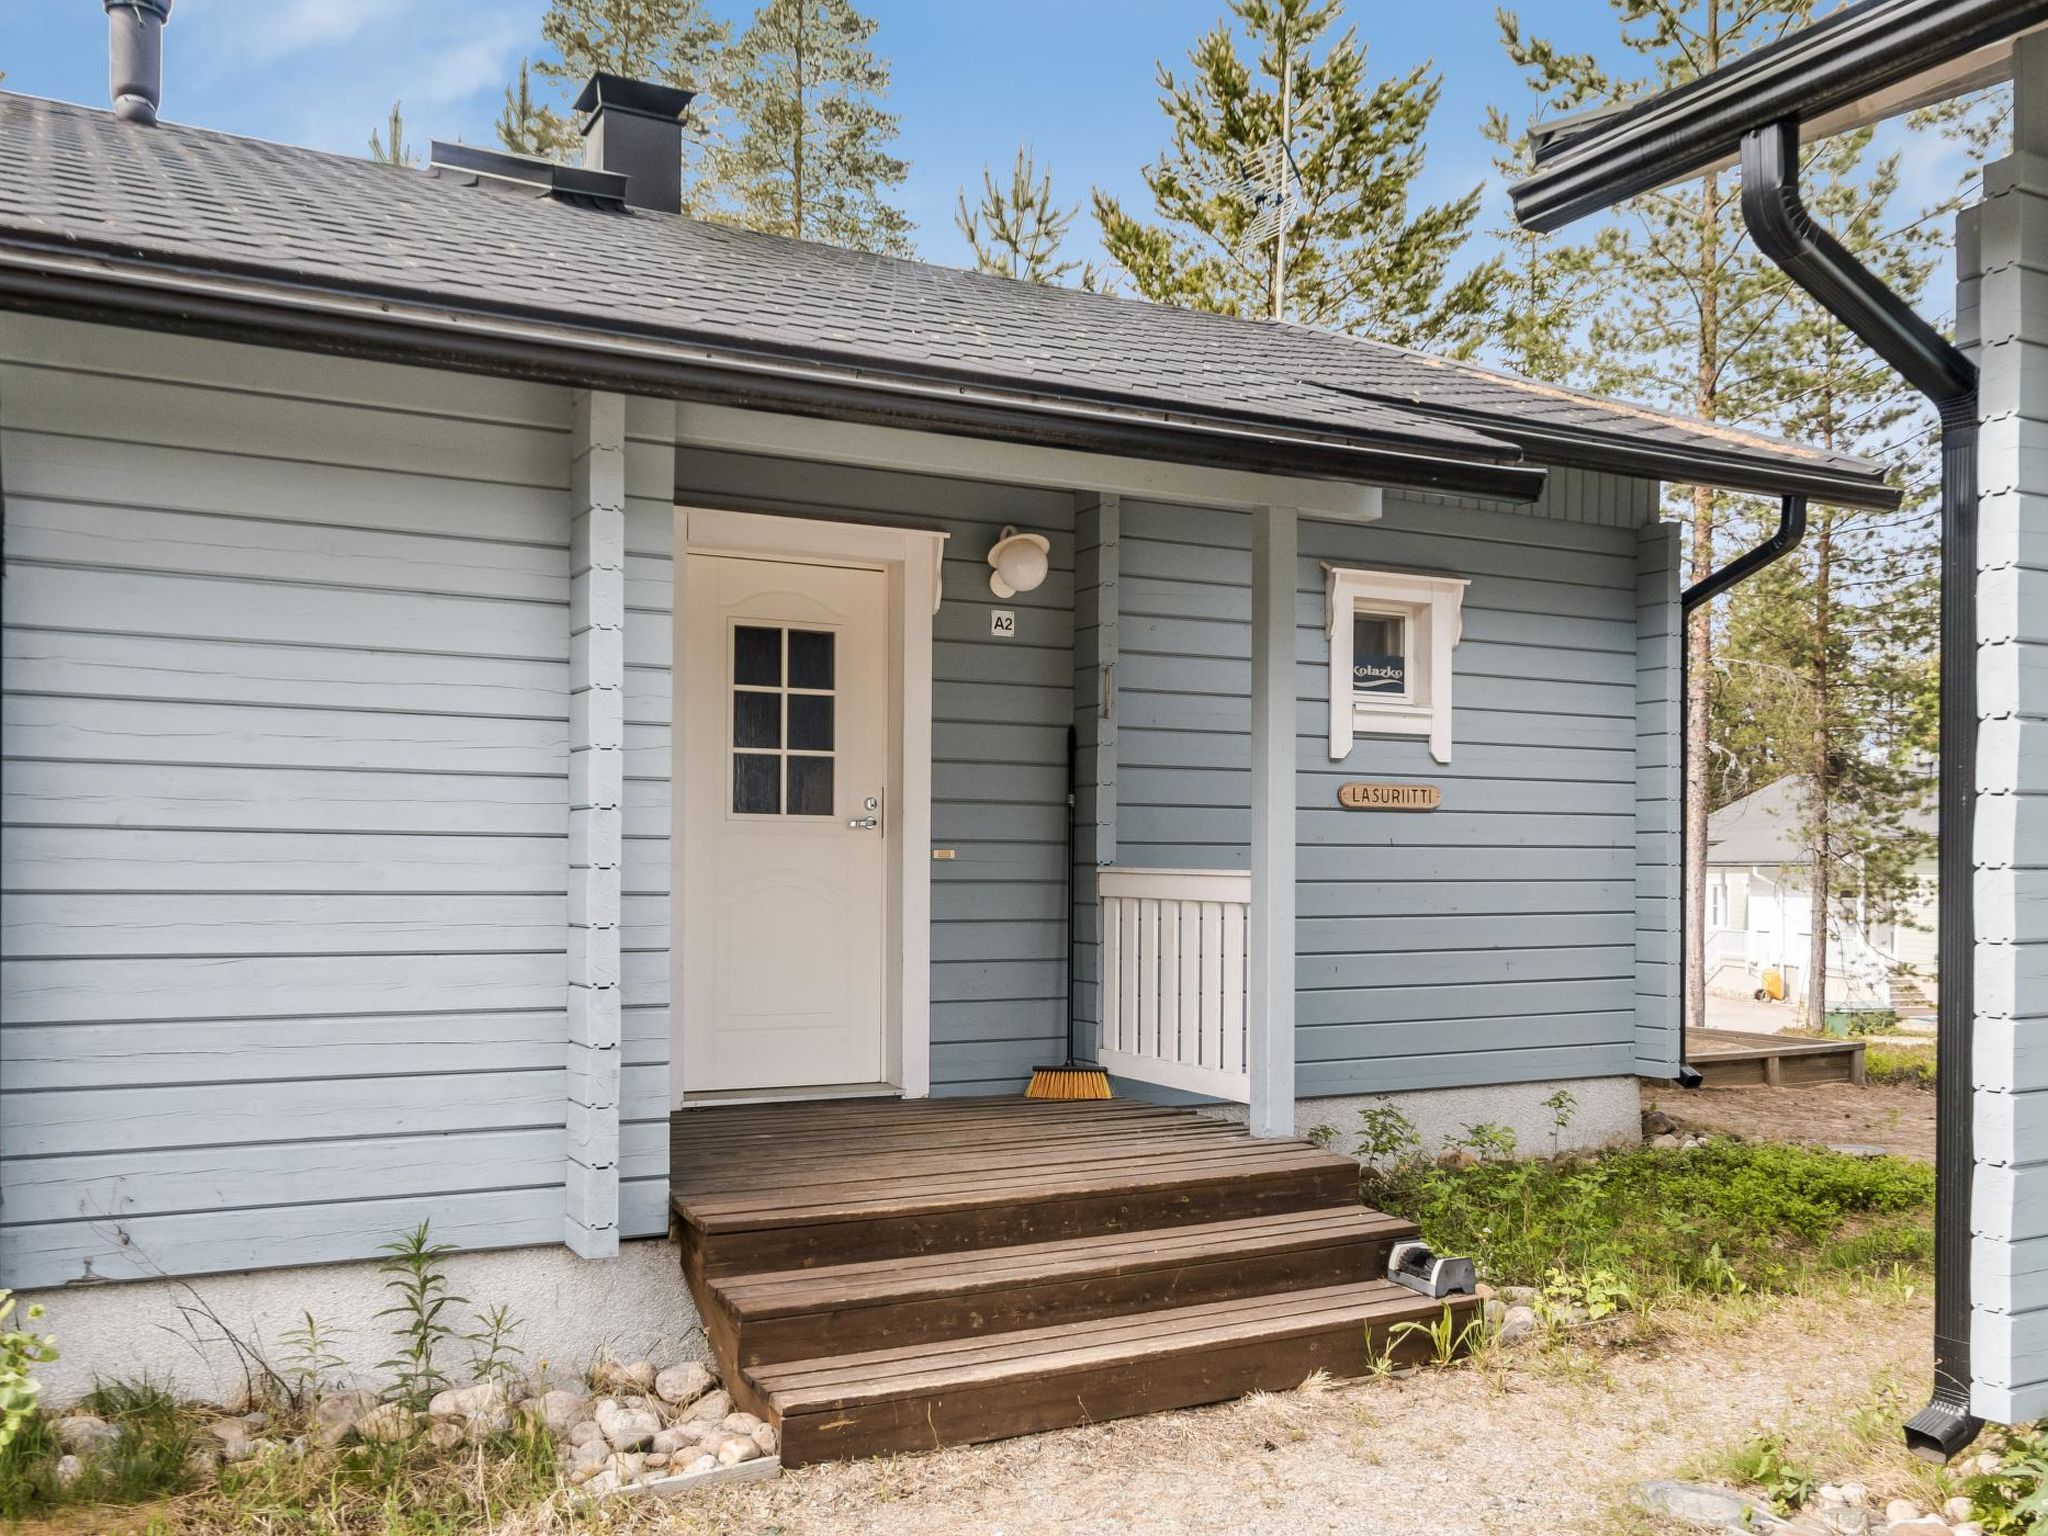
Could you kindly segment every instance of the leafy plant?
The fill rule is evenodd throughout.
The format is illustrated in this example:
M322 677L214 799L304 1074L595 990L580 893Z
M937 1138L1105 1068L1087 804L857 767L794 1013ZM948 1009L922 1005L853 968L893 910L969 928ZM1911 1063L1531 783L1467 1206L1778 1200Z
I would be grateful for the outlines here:
M1554 1156L1560 1149L1562 1136L1572 1123L1578 1107L1576 1098L1568 1089L1560 1088L1541 1101L1542 1106L1552 1112L1552 1149Z
M302 1323L283 1334L287 1353L282 1363L282 1373L289 1384L294 1403L299 1403L330 1384L347 1366L347 1359L337 1352L337 1343L347 1330L327 1328L310 1311L302 1313Z
M518 1375L525 1354L511 1340L521 1324L508 1307L503 1303L478 1314L478 1328L464 1337L473 1347L470 1363L473 1379L477 1381L510 1381Z
M1624 1277L1605 1268L1574 1275L1560 1266L1553 1266L1546 1274L1539 1298L1542 1310L1557 1318L1580 1312L1589 1320L1598 1321L1625 1310L1641 1310L1642 1298L1637 1288Z
M1389 1331L1389 1350L1401 1338L1420 1335L1428 1342L1431 1364L1445 1369L1485 1335L1486 1325L1483 1312L1474 1312L1461 1326L1449 1304L1443 1307L1439 1317L1428 1323L1412 1320L1396 1323Z
M1976 1472L1964 1481L1961 1491L1972 1500L1974 1517L1991 1536L2022 1536L2048 1528L2048 1424L2005 1430L1993 1453L1996 1467Z
M1735 1483L1756 1488L1780 1515L1790 1515L1818 1494L1818 1480L1811 1469L1790 1458L1783 1435L1776 1430L1763 1430L1725 1457L1721 1473Z
M1448 1150L1469 1150L1482 1161L1507 1160L1514 1158L1517 1147L1517 1139L1511 1127L1489 1122L1480 1122L1466 1127L1464 1136L1447 1141L1446 1146Z
M0 1290L0 1447L8 1446L35 1411L41 1388L33 1373L37 1366L54 1362L58 1357L54 1336L13 1328L8 1324L18 1302L11 1291ZM22 1320L33 1324L44 1314L40 1305L29 1305Z
M1318 1148L1328 1149L1335 1144L1338 1134L1337 1127L1327 1124L1320 1124L1309 1129L1305 1134L1305 1139Z
M467 1306L467 1299L450 1293L444 1266L455 1247L431 1241L426 1221L395 1241L380 1246L390 1256L378 1266L386 1278L385 1286L397 1299L375 1315L397 1319L393 1332L400 1345L398 1354L379 1363L379 1368L395 1372L399 1396L418 1407L450 1382L436 1364L436 1350L459 1335L459 1330L443 1317L450 1306Z
M1421 1140L1414 1122L1389 1099L1382 1099L1360 1111L1360 1132L1354 1155L1374 1165L1398 1164L1415 1159L1421 1152Z

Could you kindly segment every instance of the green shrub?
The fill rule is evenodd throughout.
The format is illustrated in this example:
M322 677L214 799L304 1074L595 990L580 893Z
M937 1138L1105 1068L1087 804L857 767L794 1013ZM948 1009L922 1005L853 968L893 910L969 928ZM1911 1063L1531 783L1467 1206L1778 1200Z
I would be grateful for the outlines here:
M35 1367L58 1359L54 1337L16 1329L8 1326L17 1302L11 1291L0 1290L0 1449L5 1447L33 1415L41 1387L34 1374ZM41 1306L32 1305L26 1310L24 1321L33 1323L42 1316Z
M1670 1294L1785 1289L1817 1269L1841 1273L1887 1273L1895 1264L1923 1264L1931 1243L1933 1168L1896 1158L1861 1158L1813 1148L1716 1140L1686 1152L1643 1148L1599 1157L1515 1161L1492 1158L1451 1168L1410 1159L1364 1176L1366 1199L1383 1210L1418 1221L1427 1240L1441 1251L1471 1255L1494 1283L1531 1285L1565 1296L1597 1277L1646 1303Z
M1890 1047L1872 1045L1865 1048L1865 1069L1867 1082L1886 1084L1902 1084L1931 1089L1936 1085L1938 1074L1936 1051L1932 1048Z

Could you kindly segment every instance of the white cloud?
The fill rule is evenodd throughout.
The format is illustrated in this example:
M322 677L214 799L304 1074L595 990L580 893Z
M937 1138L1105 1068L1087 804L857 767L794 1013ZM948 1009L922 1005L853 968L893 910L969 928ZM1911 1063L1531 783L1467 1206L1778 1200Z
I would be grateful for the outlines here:
M178 11L178 20L190 24L194 19L205 23L226 50L259 63L272 63L309 49L341 45L388 21L431 10L430 0L189 0Z

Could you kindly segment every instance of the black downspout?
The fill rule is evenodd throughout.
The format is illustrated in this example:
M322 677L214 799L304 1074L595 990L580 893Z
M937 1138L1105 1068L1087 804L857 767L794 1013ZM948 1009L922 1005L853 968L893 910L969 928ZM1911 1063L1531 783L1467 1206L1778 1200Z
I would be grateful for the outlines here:
M1932 1400L1904 1426L1908 1446L1923 1458L1944 1462L1975 1439L1983 1423L1970 1412L1971 1358L1970 1200L1973 1170L1972 1069L1974 923L1972 830L1974 822L1977 712L1975 652L1978 402L1978 368L1813 220L1800 201L1799 123L1788 119L1747 134L1742 141L1742 207L1746 225L1760 250L1936 406L1942 430L1938 919L1939 991L1935 1251L1935 1380Z
M1782 497L1779 525L1775 531L1762 543L1686 588L1682 593L1679 680L1682 723L1690 702L1691 650L1689 622L1696 610L1791 552L1802 542L1806 531L1808 502L1804 495L1792 494ZM1702 1074L1689 1062L1687 1048L1687 1006L1682 992L1678 1018L1677 1080L1682 1089L1697 1089L1703 1084ZM1690 766L1690 731L1681 727L1680 740L1681 817ZM1681 973L1688 957L1686 912L1690 892L1681 894L1679 932ZM1681 850L1686 841L1681 827Z

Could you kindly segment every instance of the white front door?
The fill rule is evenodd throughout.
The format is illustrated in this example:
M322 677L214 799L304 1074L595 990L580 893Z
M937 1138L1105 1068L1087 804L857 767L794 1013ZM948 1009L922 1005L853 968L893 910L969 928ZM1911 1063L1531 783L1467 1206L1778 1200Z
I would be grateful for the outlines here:
M890 738L886 575L881 570L692 554L687 561L684 706L678 749L683 755L683 1093L876 1084L884 1078Z

